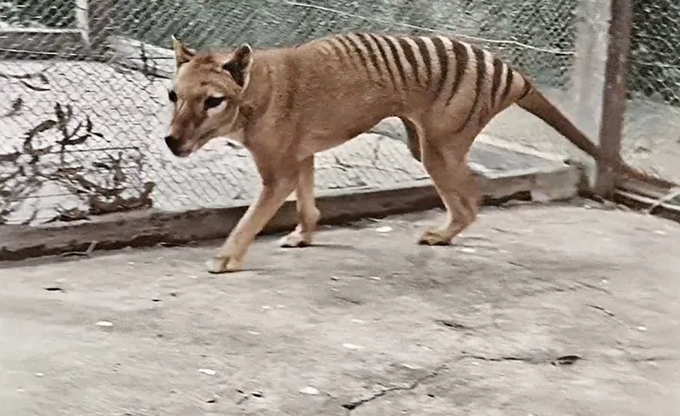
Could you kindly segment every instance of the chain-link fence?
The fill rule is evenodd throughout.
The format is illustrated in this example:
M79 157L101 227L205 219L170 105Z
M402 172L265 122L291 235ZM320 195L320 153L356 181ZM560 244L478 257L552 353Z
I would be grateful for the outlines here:
M680 181L680 81L680 3L675 0L632 1L633 21L628 81L629 85L629 100L627 108L624 138L622 145L622 156L630 163L676 181Z
M567 102L571 65L574 53L576 0L377 0L373 1L173 0L138 1L126 0L102 0L95 2L84 0L15 0L0 2L0 73L4 102L0 103L0 189L3 199L0 209L0 222L65 221L103 213L153 206L166 211L248 204L260 185L252 160L244 149L230 147L217 140L189 159L175 159L161 141L170 111L166 98L173 65L169 38L172 33L194 47L229 46L248 41L253 47L287 45L331 33L357 30L411 33L441 33L455 35L489 48L523 69L559 103ZM404 144L385 135L369 134L317 156L317 190L394 186L427 177L421 165L412 158ZM512 115L496 119L486 132L535 147L555 150L554 133L528 114ZM649 98L660 93L677 97L678 71L645 71L633 65L633 91ZM638 45L657 42L658 37L668 39L671 33L650 35L647 29L637 31ZM669 67L678 64L677 42L663 45ZM660 31L665 27L647 18L637 24ZM678 37L676 19L666 24ZM103 40L111 48L104 50L92 46ZM69 42L70 37L84 38L90 43ZM677 98L657 105L677 105ZM94 3L101 13L92 13Z

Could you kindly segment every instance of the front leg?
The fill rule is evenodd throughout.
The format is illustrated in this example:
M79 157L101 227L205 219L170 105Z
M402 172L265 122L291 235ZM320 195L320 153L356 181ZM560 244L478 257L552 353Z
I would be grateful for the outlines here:
M274 172L271 179L265 182L256 202L251 205L232 231L223 245L219 248L215 257L207 263L207 268L210 273L232 272L241 269L243 260L248 248L257 235L283 204L288 196L293 192L299 180L299 167L296 161L293 165L285 166L285 170Z
M294 231L283 237L278 243L283 247L302 247L311 245L313 233L321 216L321 214L315 204L314 191L314 157L313 155L301 161L300 168L299 179L296 190L296 201L298 220L298 224Z

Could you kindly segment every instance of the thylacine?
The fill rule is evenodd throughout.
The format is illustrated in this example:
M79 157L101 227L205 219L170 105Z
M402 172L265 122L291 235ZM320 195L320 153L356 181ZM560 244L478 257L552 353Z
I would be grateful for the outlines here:
M177 71L169 97L174 109L166 144L176 156L185 157L199 149L213 138L225 136L242 143L251 153L262 180L261 192L207 266L210 272L238 271L250 244L292 192L296 192L299 225L281 241L284 246L310 245L320 215L314 196L314 154L341 144L368 130L384 118L395 115L404 122L408 135L408 146L413 156L423 163L447 210L446 221L441 227L426 230L418 242L425 244L447 244L477 218L479 193L475 178L467 164L467 154L475 138L492 118L512 104L516 104L545 121L579 148L598 160L603 158L598 148L534 87L526 77L484 49L444 36L418 36L357 33L328 36L293 47L253 51L247 43L230 51L193 51L173 37ZM672 187L676 185L632 169L619 159L605 161L619 173L662 187Z

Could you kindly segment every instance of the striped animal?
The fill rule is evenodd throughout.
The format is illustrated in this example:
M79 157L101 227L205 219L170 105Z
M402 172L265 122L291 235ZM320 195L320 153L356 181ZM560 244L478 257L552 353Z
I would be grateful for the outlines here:
M311 244L313 233L320 218L314 195L314 154L341 144L368 130L386 117L395 116L402 120L408 134L408 146L413 156L423 163L447 209L446 221L440 226L426 230L419 240L421 244L436 245L447 244L476 219L480 194L466 159L473 140L494 116L514 103L545 121L580 149L597 159L605 159L597 147L554 106L524 75L484 49L444 36L389 35L369 33L334 34L292 47L253 50L247 43L228 51L191 50L173 36L176 71L169 97L174 109L165 143L177 157L186 157L216 137L227 137L244 145L251 153L262 180L262 191L206 266L213 273L240 270L247 248L292 192L296 192L299 223L296 229L282 239L281 246L296 247ZM660 186L674 185L633 169L619 159L605 160L617 172Z

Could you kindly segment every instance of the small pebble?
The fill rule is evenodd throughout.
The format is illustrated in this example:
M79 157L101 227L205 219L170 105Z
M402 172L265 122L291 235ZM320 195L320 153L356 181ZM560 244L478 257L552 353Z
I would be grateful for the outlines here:
M96 324L97 326L102 327L113 327L113 323L112 323L108 321L98 321Z
M362 346L357 345L348 343L346 343L342 345L344 346L342 347L353 350L361 350L365 348Z
M198 371L203 374L211 376L213 376L217 373L213 370L209 369L199 369Z
M353 323L360 324L364 324L366 321L358 319L351 319L352 324Z
M380 227L376 228L376 231L380 233L387 233L391 231L392 231L392 227L388 226L382 226L384 227Z
M372 280L379 281L381 280L381 277L375 276L369 276L368 278Z
M44 375L44 373L38 372L34 374L36 375L34 376L39 377L43 377Z
M644 332L645 331L647 331L647 328L643 326L638 326L637 329Z
M472 248L465 247L458 249L462 252L467 253L476 253L476 249Z
M300 393L310 395L317 395L320 393L318 389L315 388L310 386L307 386L299 390Z

